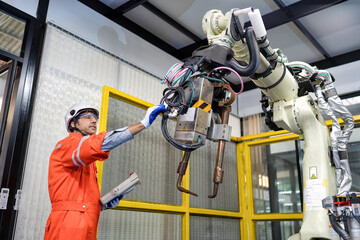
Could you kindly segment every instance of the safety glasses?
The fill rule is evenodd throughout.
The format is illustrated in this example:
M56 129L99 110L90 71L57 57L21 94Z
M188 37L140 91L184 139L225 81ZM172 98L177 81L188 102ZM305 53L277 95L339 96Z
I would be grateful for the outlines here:
M76 119L77 119L81 118L90 120L92 117L93 117L97 122L99 118L96 114L90 113L85 113L83 114L82 114L76 117Z

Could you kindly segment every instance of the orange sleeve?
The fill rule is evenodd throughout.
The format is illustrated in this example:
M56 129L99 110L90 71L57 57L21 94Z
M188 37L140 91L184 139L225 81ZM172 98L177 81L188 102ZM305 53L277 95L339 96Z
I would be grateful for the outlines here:
M103 132L98 134L88 135L79 139L70 139L67 141L61 143L62 147L60 147L59 152L61 154L60 158L62 163L65 167L77 167L89 165L93 162L98 160L102 161L106 160L109 156L109 152L105 152L101 150L102 143L105 136L107 132Z

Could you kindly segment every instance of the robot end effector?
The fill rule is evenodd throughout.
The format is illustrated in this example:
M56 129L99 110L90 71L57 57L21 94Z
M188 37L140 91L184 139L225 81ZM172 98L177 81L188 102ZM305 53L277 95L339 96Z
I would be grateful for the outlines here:
M235 91L239 94L243 89L243 83L240 76L249 76L254 74L260 65L260 53L257 36L264 40L266 33L259 11L250 8L243 10L232 10L224 16L220 11L216 10L209 11L203 18L203 29L209 39L209 44L194 51L191 57L185 60L183 64L175 64L164 77L162 83L167 83L169 87L164 90L161 102L168 105L168 113L163 114L162 131L164 136L172 145L185 152L178 169L179 177L177 186L179 190L192 194L181 186L181 179L186 170L191 152L205 144L206 138L215 141L219 141L218 151L214 176L214 193L208 197L215 197L219 185L222 181L222 165L226 139L222 136L214 137L210 132L222 131L221 126L223 124L224 131L230 133L227 123L232 103L235 98ZM243 31L238 15L247 13L253 20L253 25L260 23L260 27L250 27ZM176 131L174 138L170 137L167 130L167 119L176 117L178 116ZM240 48L244 48L244 56L239 57L241 53ZM237 76L236 81L233 76ZM207 111L207 106L211 107ZM233 49L237 50L236 54Z

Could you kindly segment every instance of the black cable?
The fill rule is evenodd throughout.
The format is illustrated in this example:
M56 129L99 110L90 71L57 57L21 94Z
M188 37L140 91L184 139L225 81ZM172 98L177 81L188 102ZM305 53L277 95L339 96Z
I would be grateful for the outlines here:
M233 69L241 76L249 76L253 74L254 74L258 67L260 62L260 52L254 32L253 28L248 28L245 33L246 37L246 42L249 50L250 56L250 61L248 65L244 67L245 66L242 66L233 58L227 61L226 64L227 66L232 68Z
M181 83L180 87L171 87L164 89L162 98L160 102L162 104L166 103L170 108L178 108L178 115L185 114L190 106L194 95L195 88L193 83L188 84L188 81ZM168 112L165 112L162 119L161 129L164 136L167 141L175 147L183 151L192 151L204 145L204 141L201 137L200 142L193 144L184 144L177 141L170 136L167 128ZM185 89L189 84L191 93L187 100L186 98Z
M185 104L185 92L183 88L181 87L170 87L163 90L163 96L161 100L161 104L163 104L165 102L168 106L173 107L180 107L180 106Z
M355 215L353 211L351 211L352 214L356 220L360 223L360 217Z
M187 110L187 106L186 104L187 102L185 98L185 93L184 88L180 87L170 87L163 90L163 96L160 102L160 104L164 104L165 103L171 108L178 108L179 112L177 113L180 114L185 113Z
M167 123L168 117L164 114L163 118L162 119L161 129L164 136L167 141L175 147L183 151L191 151L195 150L200 147L204 145L204 141L201 137L201 141L195 144L185 144L181 143L170 137L168 131L167 127Z
M194 87L191 83L190 85L191 91L193 93L189 94L189 95L188 99L185 99L186 95L184 86L182 87L171 87L164 89L163 94L163 96L160 102L160 104L164 104L165 103L171 108L177 108L178 110L178 115L186 113L191 104L191 101L193 97L194 93Z
M329 211L329 219L331 224L333 228L343 240L351 240L351 239L347 232L343 229L342 228L338 223L336 220L336 218L334 214Z

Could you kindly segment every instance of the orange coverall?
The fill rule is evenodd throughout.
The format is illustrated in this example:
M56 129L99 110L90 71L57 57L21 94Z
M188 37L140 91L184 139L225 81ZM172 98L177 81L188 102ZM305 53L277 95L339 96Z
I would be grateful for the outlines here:
M84 136L79 133L70 133L68 137L58 142L50 157L49 167L48 184L49 194L52 205L52 209L46 224L44 239L69 240L96 240L97 227L101 208L100 200L100 195L96 173L96 160L105 161L108 157L110 152L105 152L101 150L102 142L107 132Z

